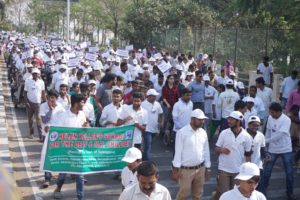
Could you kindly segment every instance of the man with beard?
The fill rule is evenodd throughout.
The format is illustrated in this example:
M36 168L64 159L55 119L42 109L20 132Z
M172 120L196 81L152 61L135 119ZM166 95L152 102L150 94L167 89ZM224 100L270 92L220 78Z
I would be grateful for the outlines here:
M215 150L219 155L218 171L217 188L216 192L213 196L212 200L219 200L219 198L223 193L233 189L235 176L239 173L239 169L241 164L245 161L250 162L251 158L251 149L252 141L251 137L242 127L243 118L243 114L239 111L234 111L230 113L227 120L229 128L222 131L220 134L216 144Z
M208 180L210 172L210 165L211 167L208 139L206 131L202 128L207 117L204 115L203 111L199 109L194 109L191 115L191 122L178 131L176 137L175 150L175 154L173 162L172 178L179 183L179 190L177 194L177 200L185 200L191 191L193 200L200 200L202 196L205 176Z
M223 194L220 198L220 200L233 200L241 199L262 200L266 200L266 198L262 193L255 190L258 184L260 178L259 173L259 169L257 165L253 163L248 162L241 165L239 174L234 178L239 181L239 186L235 186L234 189L231 190Z
M125 189L121 194L119 198L119 200L171 200L171 197L169 192L167 188L157 183L158 179L158 171L157 167L155 163L151 161L145 161L141 163L137 169L137 173L138 183L135 184Z
M83 111L84 101L84 96L81 94L73 94L71 97L71 108L69 109L57 116L55 121L53 124L53 126L67 127L78 128L84 127L88 127L88 122L86 121L86 117ZM84 178L83 175L75 175L76 179L76 186L77 196L78 200L80 200L84 199L84 190L83 186L84 182ZM65 173L60 173L57 179L57 186L55 190L54 191L54 198L56 199L60 199L61 197L61 189L64 183L66 175Z

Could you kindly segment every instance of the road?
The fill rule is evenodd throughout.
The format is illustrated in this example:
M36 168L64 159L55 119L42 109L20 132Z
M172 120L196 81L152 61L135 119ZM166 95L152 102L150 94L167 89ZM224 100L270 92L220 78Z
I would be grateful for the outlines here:
M3 89L5 104L6 119L8 132L9 148L13 170L13 175L21 192L25 200L48 200L53 199L53 191L55 187L55 178L53 179L49 188L45 189L38 188L43 182L43 172L39 172L39 166L42 144L38 142L38 138L28 139L27 137L29 133L25 108L14 108L10 100L10 95L5 75L5 73L1 73L2 75L1 80L3 85ZM117 200L121 190L121 184L119 180L113 179L114 174L95 174L86 176L87 182L84 187L87 200ZM170 175L172 155L172 148L164 146L160 137L156 137L153 143L153 152L152 156L154 161L158 164L159 172L159 183L167 187L174 200L178 189L178 185L170 179ZM268 195L268 200L281 200L286 199L285 192L285 176L283 166L281 160L278 160L272 175ZM211 149L212 170L212 178L205 184L203 200L210 200L211 193L215 190L216 184L217 160L217 155ZM76 189L75 182L68 177L62 189L63 200L71 200L76 199ZM300 200L300 187L299 174L295 174L295 194ZM212 149L216 139L210 143Z

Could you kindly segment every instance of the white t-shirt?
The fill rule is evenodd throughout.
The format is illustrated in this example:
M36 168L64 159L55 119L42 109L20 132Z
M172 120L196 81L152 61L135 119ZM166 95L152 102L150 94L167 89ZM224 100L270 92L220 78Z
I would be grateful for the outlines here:
M251 116L257 116L258 113L257 112L255 108L254 109L254 105L251 110L247 109L248 110L244 113L245 127L246 128L248 128L248 123L250 115Z
M186 103L180 99L174 104L174 105L172 113L173 118L174 122L174 126L173 130L176 131L180 129L186 125L190 123L191 115L193 109L193 105L192 101L190 101L187 103Z
M148 119L147 125L146 127L146 131L148 132L155 133L159 133L159 127L158 129L159 123L158 124L159 115L163 113L163 111L161 106L156 100L153 104L151 103L146 99L147 100L144 100L141 106L147 111Z
M245 158L244 154L246 153L244 152L250 152L251 148L252 142L251 136L243 129L242 130L238 135L236 138L233 132L232 132L230 128L223 130L220 134L216 144L217 148L218 147L226 148L230 150L230 153L228 155L222 154L219 155L219 160L218 169L226 172L233 173L238 173L239 171L240 165L244 162Z
M93 105L87 100L84 106L83 107L83 111L87 119L91 122L95 122L95 113Z
M126 187L127 189L127 187L132 185L136 183L138 183L137 176L137 172L133 173L127 166L125 167L124 167L121 173L121 182L125 189Z
M261 98L263 102L265 110L265 114L267 114L264 116L268 116L269 112L269 107L272 102L275 102L275 99L273 94L273 90L270 88L266 87L265 86L263 90L262 90L258 88L257 89L257 96Z
M265 84L269 85L271 80L270 74L273 73L273 69L272 64L269 63L269 66L267 67L263 64L265 63L261 63L257 66L257 70L259 70L262 74L264 81L265 79Z
M265 136L260 132L258 130L254 138L251 135L252 140L252 144L251 149L253 153L252 152L251 158L251 162L254 163L261 169L263 168L263 164L261 158L261 148L266 146L265 143Z
M271 116L268 117L268 119L266 127L266 143L269 144L268 151L271 153L278 154L292 152L292 148L290 132L291 121L289 117L282 113L280 117L277 119L275 119Z
M60 96L57 98L57 102L59 102L64 108L66 110L70 109L71 103L72 102L69 102L67 97L63 98Z
M63 113L65 110L61 104L57 102L57 103L56 107L52 110L52 113L51 118L49 122L45 124L42 121L42 133L45 137L47 133L45 132L44 128L47 126L51 126L53 122L54 120L55 122L55 120L59 114ZM40 109L40 116L42 117L46 116L46 115L49 111L49 107L48 102L43 102L45 103L41 104Z
M212 119L215 120L221 120L221 110L218 106L219 93L217 90L214 95L214 101L213 99L212 105L215 105L215 111L216 115L215 119L212 115Z
M204 104L204 111L206 114L211 113L212 113L212 104L214 99L205 99ZM204 96L207 97L214 97L216 92L216 89L213 87L209 85L207 88L205 85L205 92Z
M282 97L286 98L287 100L289 96L291 92L291 91L297 88L297 85L299 80L297 79L292 79L290 75L289 77L286 77L281 84L280 91L281 94L282 92Z
M53 88L57 91L59 92L60 86L63 83L68 84L69 82L69 77L67 73L64 73L58 72L54 74L53 77L51 85L51 88Z
M222 119L223 118L227 118L230 114L230 113L234 111L234 106L235 102L239 100L240 98L238 93L233 91L232 89L226 89L226 91L222 92L219 97L218 102L218 106L221 110Z
M112 121L116 122L120 117L120 113L122 112L124 104L123 106L121 103L119 108L113 105L115 104L111 103L109 104L103 108L102 113L100 119L100 123L103 127L107 121L113 122ZM106 127L115 127L111 124L107 125L104 126Z
M86 121L86 119L85 115L83 111L79 111L77 114L73 113L70 109L63 112L56 117L56 119L54 119L53 124L55 126L66 127L70 127L81 128Z
M155 188L150 195L150 197L148 196L140 190L139 183L137 183L133 185L126 188L121 194L119 198L119 200L172 200L172 199L169 192L167 188L163 186L158 183L156 183Z
M120 114L119 118L122 120L126 119L129 116L133 117L132 118L131 120L127 121L125 125L134 124L134 123L138 123L141 125L147 125L148 121L148 117L147 112L144 108L140 107L141 108L137 111L133 109L133 105L128 105L130 106L125 106ZM141 144L142 142L142 134L141 130L136 127L135 126L134 131L133 144Z
M30 102L35 103L41 103L42 90L43 91L45 91L45 86L43 80L39 79L38 78L35 82L33 79L27 79L25 82L24 91L27 91L27 97Z
M246 197L242 195L238 188L238 186L236 186L231 190L226 192L221 195L220 200L266 200L266 198L261 192L254 190L251 195L250 197Z

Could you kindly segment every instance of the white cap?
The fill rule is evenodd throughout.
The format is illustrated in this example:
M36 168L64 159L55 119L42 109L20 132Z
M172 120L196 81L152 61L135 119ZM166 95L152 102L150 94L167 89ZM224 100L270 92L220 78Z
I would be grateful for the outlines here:
M32 74L35 73L40 74L40 70L37 68L33 68L32 73Z
M150 66L150 65L146 63L142 65L142 68L149 68Z
M261 123L260 118L257 116L250 116L248 119L248 124L252 122L257 122Z
M234 71L232 71L228 74L231 76L236 76L236 75Z
M192 111L191 116L192 117L194 117L198 119L207 119L207 118L204 113L201 109L196 109Z
M136 161L137 160L142 158L142 154L140 150L139 149L135 147L133 147L129 148L126 152L125 155L122 159L122 161L129 163L132 163Z
M243 114L239 111L233 111L233 113L232 111L228 117L234 118L234 119L242 121L243 119Z
M160 94L154 89L149 89L146 94L148 96L156 96Z
M238 82L237 83L237 88L241 89L245 89L244 84L244 83L240 81Z
M195 74L192 72L188 71L186 74L186 76L193 76Z
M122 89L121 88L117 86L113 86L112 89L112 91L116 90L120 90L122 93Z
M34 66L32 64L28 64L27 63L26 68L32 68Z
M255 101L253 97L248 96L244 98L243 101L246 102L250 102L254 103Z
M155 62L157 60L153 57L150 57L149 62Z
M203 77L203 81L210 81L209 77L206 75Z
M137 65L138 63L139 62L135 59L133 59L132 63L133 61L133 65Z
M240 167L240 171L239 174L234 178L236 179L246 181L251 179L254 176L260 176L260 172L259 168L256 164L249 162L245 162L247 163L243 163Z
M96 81L94 80L89 80L88 82L89 86L91 84L95 84L96 86Z
M208 58L208 54L205 54L202 56L202 60L207 59Z
M231 79L226 79L225 84L226 85L234 85L233 80Z
M62 63L59 67L59 69L67 69L67 65L63 64Z

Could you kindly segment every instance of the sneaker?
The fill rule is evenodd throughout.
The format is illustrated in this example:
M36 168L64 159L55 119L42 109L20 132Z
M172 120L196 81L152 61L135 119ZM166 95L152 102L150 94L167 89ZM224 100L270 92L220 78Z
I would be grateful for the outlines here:
M44 181L44 183L43 183L41 188L48 188L50 184L50 182L48 181Z
M53 197L55 198L53 199L61 199L62 198L61 189L62 188L56 187L54 191Z

